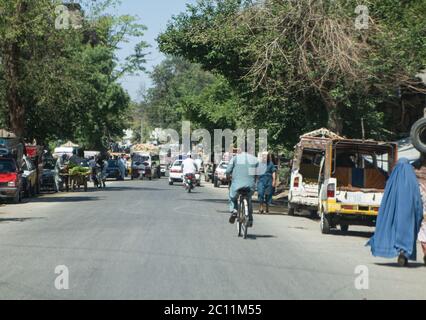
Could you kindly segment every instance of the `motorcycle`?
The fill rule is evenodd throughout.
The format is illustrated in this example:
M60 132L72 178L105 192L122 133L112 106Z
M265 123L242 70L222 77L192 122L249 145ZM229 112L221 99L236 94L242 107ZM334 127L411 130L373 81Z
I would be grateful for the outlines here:
M184 179L184 184L185 190L189 193L195 188L196 182L195 174L190 173L185 175L183 181Z

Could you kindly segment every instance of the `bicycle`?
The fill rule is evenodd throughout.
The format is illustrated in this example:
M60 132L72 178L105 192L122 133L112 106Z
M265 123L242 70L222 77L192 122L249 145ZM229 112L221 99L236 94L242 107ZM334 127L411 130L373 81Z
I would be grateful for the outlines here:
M250 216L252 216L252 208L250 199L251 193L250 188L243 188L238 191L238 210L237 223L238 237L243 237L243 239L247 239L247 231L250 226L251 228Z

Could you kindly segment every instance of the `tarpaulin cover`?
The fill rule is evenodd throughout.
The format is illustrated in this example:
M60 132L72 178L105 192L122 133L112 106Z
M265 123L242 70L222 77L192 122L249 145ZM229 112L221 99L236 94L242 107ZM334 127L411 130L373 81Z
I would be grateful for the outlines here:
M417 237L423 217L422 201L418 182L413 168L409 163L407 159L403 158L398 161L387 183L379 211L375 233L366 245L371 246L371 251L374 256L389 258L394 258L402 251L409 260L416 260L416 243Z

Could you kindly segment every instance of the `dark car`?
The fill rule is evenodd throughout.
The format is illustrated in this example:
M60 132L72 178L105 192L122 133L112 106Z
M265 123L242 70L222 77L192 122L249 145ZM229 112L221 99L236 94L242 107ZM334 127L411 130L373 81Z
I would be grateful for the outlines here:
M106 170L106 173L107 179L115 179L119 180L121 176L120 171L118 160L109 160L108 162L108 166Z
M45 191L59 191L57 190L56 190L55 179L56 172L55 171L55 166L56 162L54 158L46 158L43 163L43 170L40 181L40 186L41 190Z

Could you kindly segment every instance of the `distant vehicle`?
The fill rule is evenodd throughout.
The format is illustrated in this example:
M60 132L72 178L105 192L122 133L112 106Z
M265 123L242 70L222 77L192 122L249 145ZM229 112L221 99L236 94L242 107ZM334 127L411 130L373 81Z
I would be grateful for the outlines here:
M208 164L204 166L204 176L205 182L213 182L214 180L214 175L213 164Z
M169 185L173 185L176 182L183 182L182 171L182 165L183 161L181 160L176 160L172 165L170 168L169 175Z
M106 178L109 179L114 179L119 180L121 176L120 170L119 167L118 160L108 160L108 166L106 170Z
M4 199L11 200L15 203L21 202L23 189L22 186L22 170L18 169L18 167L15 159L12 158L0 157L0 199Z
M25 197L30 197L35 196L37 188L38 178L37 172L37 168L33 162L28 157L24 156L23 159L23 163L22 168L23 172L22 177L23 185L23 189Z
M229 183L226 175L226 171L229 163L228 161L221 161L216 169L214 173L214 187L218 188L222 185L226 185Z
M53 158L45 158L43 162L43 171L41 175L40 182L40 188L42 191L59 191L57 190L56 190L55 179L55 174L56 174L55 170L56 160Z
M146 152L137 152L132 155L132 173L135 169L135 171L132 175L133 178L139 177L148 178L150 181L154 178L161 178L160 158L158 154L154 153Z
M186 174L184 178L183 179L184 186L186 191L189 193L191 193L193 189L194 189L197 182L196 183L196 179L195 174L189 173L191 174Z
M167 164L161 164L160 167L161 176L166 176L166 173L168 168Z

